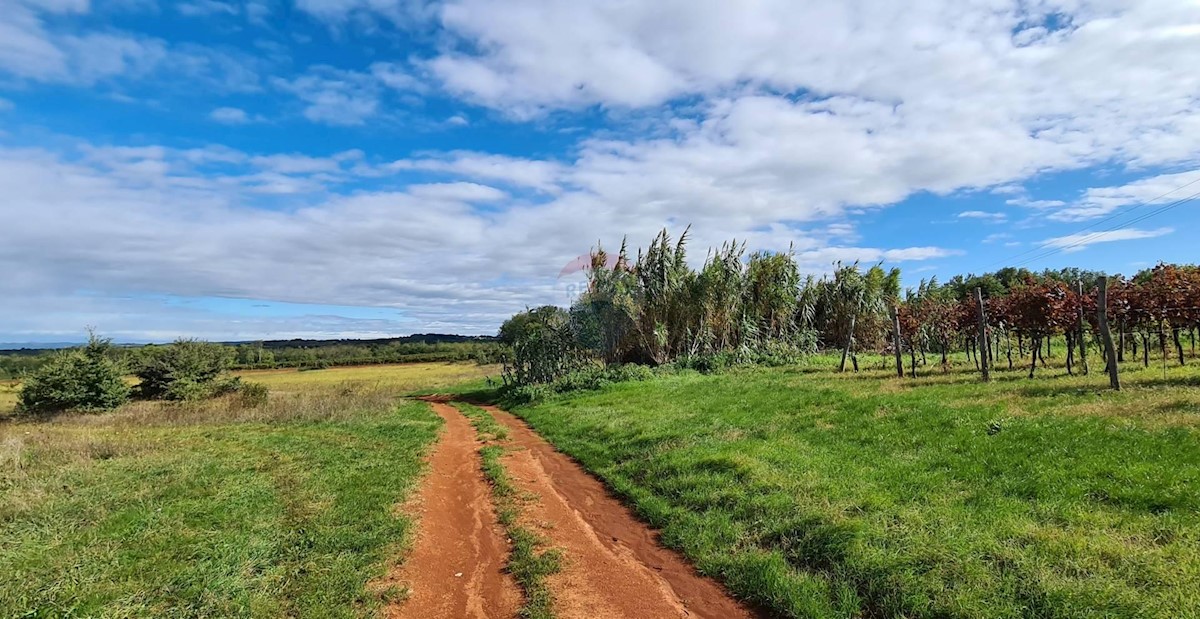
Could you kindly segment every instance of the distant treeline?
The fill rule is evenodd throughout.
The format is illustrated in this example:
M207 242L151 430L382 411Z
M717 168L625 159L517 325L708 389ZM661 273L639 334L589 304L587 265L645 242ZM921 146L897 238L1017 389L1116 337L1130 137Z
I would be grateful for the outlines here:
M222 344L233 351L234 359L233 369L262 369L285 368L315 369L338 366L396 363L469 361L488 363L500 361L503 347L495 338L436 334L421 334L396 338L369 340L284 340ZM0 379L18 378L36 370L62 351L25 349L13 351L0 351ZM130 367L137 367L145 357L154 353L161 345L149 344L116 348L114 353Z

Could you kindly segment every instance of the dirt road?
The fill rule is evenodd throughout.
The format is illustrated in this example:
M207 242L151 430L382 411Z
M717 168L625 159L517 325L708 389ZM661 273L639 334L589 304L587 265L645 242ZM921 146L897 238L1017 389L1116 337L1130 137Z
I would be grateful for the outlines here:
M412 552L398 571L388 576L388 583L409 589L408 599L389 606L386 616L396 619L481 619L514 617L521 606L521 594L515 582L504 570L508 553L508 543L496 518L489 487L482 474L478 452L481 445L471 424L459 411L444 403L432 403L433 410L445 420L444 431L430 458L430 471L424 481L415 504L418 526L416 541Z
M510 431L509 449L501 461L520 493L536 497L523 507L522 524L536 531L563 554L562 570L546 581L554 596L554 616L561 619L651 619L675 617L729 619L754 617L754 613L730 597L719 584L698 574L680 555L659 545L656 535L575 462L559 452L516 417L493 407L484 407ZM499 539L490 507L479 507L476 486L484 483L478 464L473 430L462 413L442 402L430 402L436 412L447 421L447 432L431 461L432 472L422 492L424 505L417 548L405 563L405 573L411 573L413 596L394 609L393 617L514 617L515 607L508 599L511 583L496 574L494 544ZM438 547L457 539L470 550L454 560L440 552L423 552L432 544ZM467 523L445 511L463 509L464 503L489 526L478 526L479 519L473 516ZM455 561L470 561L473 556L484 562L474 570ZM451 569L466 572L462 578L440 578ZM439 614L462 608L482 614ZM463 440L464 425L472 440ZM454 604L440 603L451 598Z

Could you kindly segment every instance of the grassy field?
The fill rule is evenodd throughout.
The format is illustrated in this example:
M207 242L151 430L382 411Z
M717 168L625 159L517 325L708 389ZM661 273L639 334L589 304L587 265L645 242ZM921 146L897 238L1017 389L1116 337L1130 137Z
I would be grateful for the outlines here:
M17 404L19 385L17 381L8 381L0 380L0 416L10 414Z
M418 364L299 372L255 372L246 377L272 386L268 405L241 409L233 399L186 406L138 401L110 414L64 416L44 422L0 422L0 595L0 617L348 617L368 615L386 593L373 591L369 583L384 572L387 562L401 556L409 521L394 509L412 488L440 422L423 402L397 403L401 393L482 376L489 370L472 365Z
M1104 376L1068 377L1053 366L1031 381L1020 370L996 372L992 385L978 384L976 374L961 371L898 381L884 358L864 359L864 373L836 374L830 357L819 357L802 367L744 370L713 376L684 374L557 397L515 410L555 444L605 479L706 572L721 577L737 594L791 617L1200 617L1200 361L1187 368L1125 368L1123 393L1103 391Z

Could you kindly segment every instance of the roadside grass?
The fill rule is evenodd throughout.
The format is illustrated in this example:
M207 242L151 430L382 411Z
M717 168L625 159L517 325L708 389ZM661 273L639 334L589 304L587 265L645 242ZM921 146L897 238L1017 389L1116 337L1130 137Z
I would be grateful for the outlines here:
M397 400L399 395L422 386L422 381L452 382L473 365L411 364L440 367L338 368L338 380L317 380L272 392L266 406L244 407L234 397L192 404L136 402L104 415L65 415L41 421L0 420L0 591L0 617L371 617L389 593L370 586L407 547L410 520L395 509L414 487L441 422L423 403Z
M949 373L925 367L917 379L896 379L891 357L860 356L861 373L836 373L836 357L818 356L799 366L740 370L709 376L688 372L560 396L514 409L544 436L602 478L704 572L721 578L738 595L789 617L1200 617L1200 362L1184 368L1123 366L1123 392L1106 391L1107 380L1094 358L1090 376L1066 376L1063 367L1038 368L1039 377L1029 381L1022 370L996 369L992 384L982 385L961 359Z
M507 567L525 594L525 602L520 613L525 619L550 619L554 617L552 596L545 579L561 570L561 552L555 548L546 549L546 541L521 522L521 504L527 500L512 483L502 463L508 431L486 411L470 404L456 402L452 405L464 413L475 427L480 439L487 443L481 450L482 470L490 482L499 520L513 543Z

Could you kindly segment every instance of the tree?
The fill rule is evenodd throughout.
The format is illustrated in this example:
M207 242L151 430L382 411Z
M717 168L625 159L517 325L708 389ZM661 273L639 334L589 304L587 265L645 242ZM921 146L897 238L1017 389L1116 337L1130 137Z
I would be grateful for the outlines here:
M136 373L140 381L138 388L140 396L152 399L192 400L210 397L230 388L234 384L221 380L224 373L232 366L237 352L228 346L191 339L181 339L167 346L148 348L146 355Z
M23 381L18 407L19 412L27 414L45 413L75 410L93 412L113 409L128 401L131 389L124 380L124 368L113 358L111 341L90 334L88 344L82 348L59 353Z
M571 315L562 308L547 305L523 312L511 318L500 329L512 347L513 358L505 363L504 376L506 383L514 385L525 385L549 383L587 364L587 355L578 345L576 335L572 328Z

